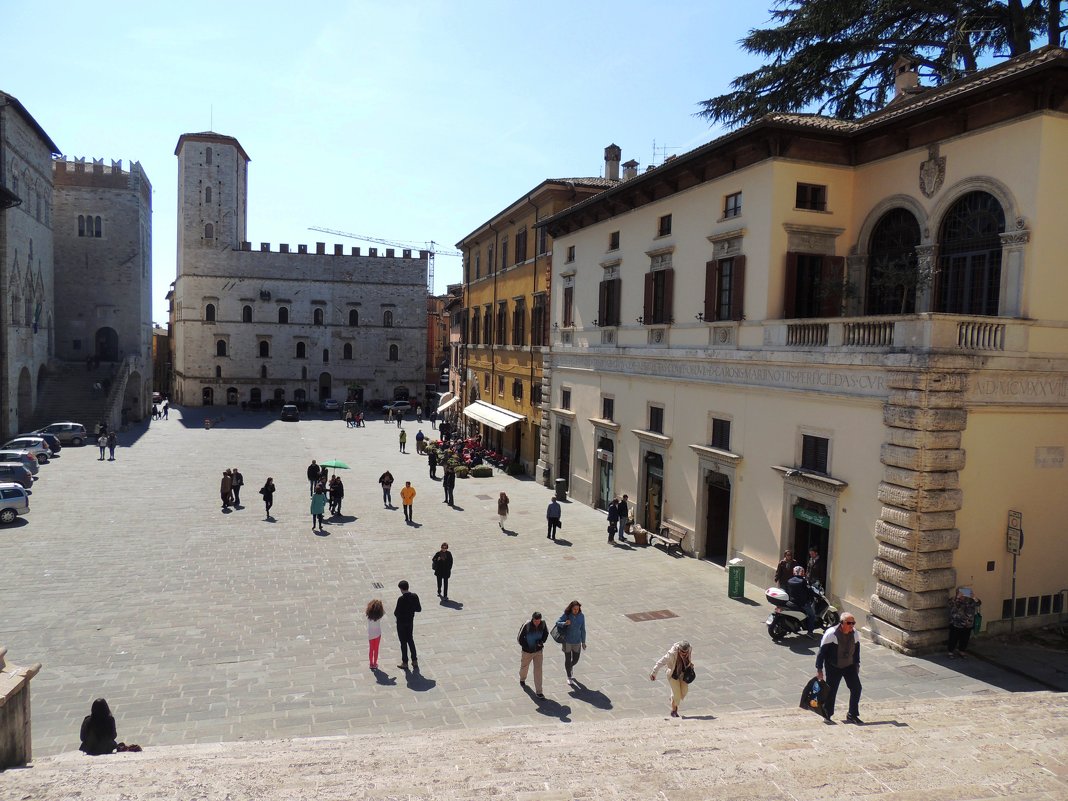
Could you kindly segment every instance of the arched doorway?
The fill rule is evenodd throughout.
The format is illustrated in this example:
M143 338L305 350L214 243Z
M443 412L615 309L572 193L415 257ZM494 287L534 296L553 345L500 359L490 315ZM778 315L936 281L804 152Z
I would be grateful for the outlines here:
M24 367L19 375L18 386L18 407L17 411L18 427L21 431L29 428L33 412L32 401L32 380L30 372L28 368Z
M276 388L274 391L274 400L278 403L284 403L285 397L285 390L281 388Z
M204 387L202 393L202 406L212 406L214 402L213 397L213 387Z
M250 396L249 400L250 406L254 404L254 408L258 408L262 404L261 393L261 389L257 387L250 389Z
M95 357L101 361L114 362L119 360L119 351L118 336L116 331L109 327L104 327L97 330L95 336Z
M332 397L332 379L331 374L327 372L322 372L319 377L319 397L320 401L325 400Z
M227 405L234 406L238 405L239 399L239 392L237 388L233 387L229 387L226 391L226 401Z

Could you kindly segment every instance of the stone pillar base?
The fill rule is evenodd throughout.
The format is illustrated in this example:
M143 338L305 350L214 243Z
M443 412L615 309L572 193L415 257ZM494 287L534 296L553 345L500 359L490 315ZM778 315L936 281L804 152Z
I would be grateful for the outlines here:
M946 628L923 631L907 630L893 625L873 615L869 619L869 634L874 642L904 654L914 656L926 654L946 647L948 634Z

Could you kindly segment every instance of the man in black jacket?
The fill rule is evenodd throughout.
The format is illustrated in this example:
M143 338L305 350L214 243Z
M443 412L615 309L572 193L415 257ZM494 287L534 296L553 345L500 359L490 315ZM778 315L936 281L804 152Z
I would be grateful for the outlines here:
M315 487L320 478L321 470L315 459L313 459L307 469L307 477L309 481L309 495L313 495Z
M795 566L792 577L788 580L786 589L792 603L806 613L806 623L808 636L813 636L816 619L815 615L814 604L816 598L805 577L805 567Z
M530 620L520 629L517 640L522 650L519 677L520 686L525 688L529 666L533 661L535 691L538 698L545 698L542 691L543 681L543 647L548 635L548 629L544 623L540 612L535 611Z
M412 663L412 669L417 672L418 668L417 654L413 636L415 614L422 611L418 595L409 591L409 585L407 581L403 580L397 584L402 593L396 603L394 614L402 653L402 662L398 667L408 671L408 652L410 647Z

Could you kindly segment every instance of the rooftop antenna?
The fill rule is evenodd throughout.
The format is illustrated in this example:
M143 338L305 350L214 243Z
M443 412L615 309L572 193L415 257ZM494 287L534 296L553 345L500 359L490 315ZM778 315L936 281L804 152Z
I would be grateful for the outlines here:
M670 151L677 151L682 148L679 146L662 145L658 147L655 138L652 143L652 152L653 150L652 164L655 165L658 163L658 155L660 157L659 162L663 163L666 159Z

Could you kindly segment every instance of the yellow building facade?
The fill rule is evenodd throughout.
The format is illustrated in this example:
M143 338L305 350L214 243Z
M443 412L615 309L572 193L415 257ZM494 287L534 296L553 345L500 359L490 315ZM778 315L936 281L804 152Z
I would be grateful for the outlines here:
M906 92L882 111L854 123L803 115L774 115L662 164L544 222L564 258L554 260L548 463L554 475L566 479L572 499L598 507L625 493L636 524L680 543L683 550L716 566L741 557L752 581L769 585L782 552L791 548L803 564L810 545L819 550L831 599L862 618L871 637L911 653L942 647L948 626L947 603L957 586L973 588L990 631L1048 622L1066 614L1063 531L1068 512L1068 228L1062 221L1068 169L1068 51L1046 48L939 88ZM1010 553L1012 528L1027 531L1023 552Z
M458 370L457 394L460 416L467 436L482 435L483 444L521 465L525 474L533 474L543 456L542 427L545 372L543 357L549 346L552 243L545 230L536 228L538 222L617 183L619 147L606 148L606 177L548 179L475 229L456 245L464 256L463 321Z

